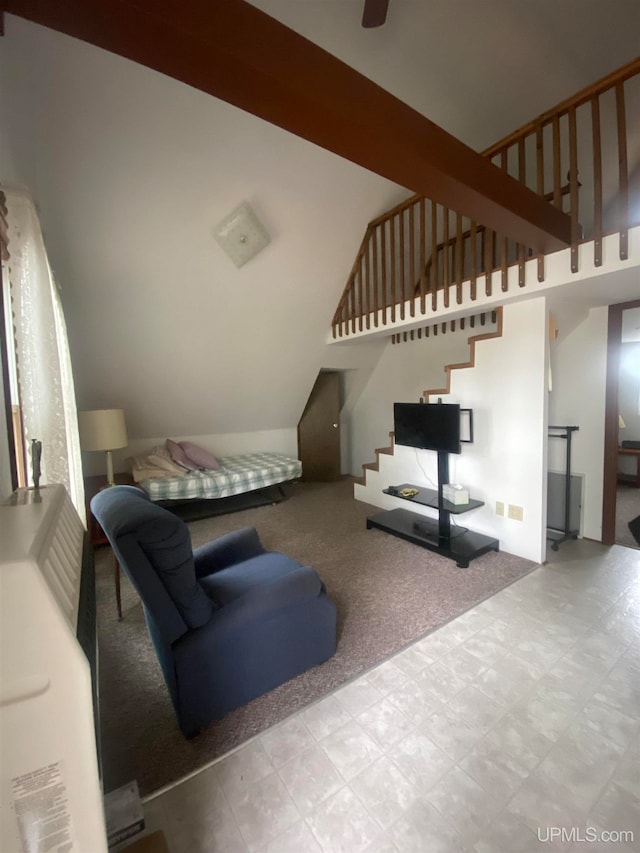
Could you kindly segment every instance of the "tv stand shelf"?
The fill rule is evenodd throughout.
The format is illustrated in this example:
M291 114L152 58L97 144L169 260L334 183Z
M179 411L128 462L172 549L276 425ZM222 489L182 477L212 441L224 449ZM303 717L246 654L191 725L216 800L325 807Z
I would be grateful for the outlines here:
M475 558L491 551L499 551L499 540L485 535L468 530L458 531L454 528L452 533L450 522L450 515L464 513L484 505L483 501L471 500L465 504L453 504L443 499L439 501L438 491L419 487L408 484L394 487L398 494L385 488L384 493L392 495L402 500L428 506L438 510L438 519L428 518L421 514L402 508L380 512L367 518L367 529L376 528L418 545L455 561L459 568L468 568L470 561ZM418 488L418 495L406 498L400 494L401 489Z
M462 504L455 504L443 499L439 506L438 491L434 489L422 488L408 483L404 483L398 486L390 487L383 490L383 493L411 502L437 509L442 509L453 514L461 514L484 505L483 501L471 499L466 503ZM405 497L401 494L401 490L418 488L418 492L415 496Z

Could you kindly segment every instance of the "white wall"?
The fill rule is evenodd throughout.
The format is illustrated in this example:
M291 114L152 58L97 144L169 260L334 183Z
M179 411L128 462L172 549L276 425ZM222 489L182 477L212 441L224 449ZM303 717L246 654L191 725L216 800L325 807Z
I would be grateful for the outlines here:
M463 526L499 538L501 550L539 562L544 560L546 552L546 427L547 408L546 373L547 311L545 298L538 298L523 303L509 304L504 308L502 337L479 342L476 347L475 367L452 371L451 395L442 397L444 402L457 402L474 410L474 444L464 446L460 456L450 455L450 480L467 486L472 497L485 501L485 506L457 519ZM381 489L392 483L407 481L425 485L436 481L436 454L397 447L394 456L380 456L380 474L367 472L367 487L354 487L355 497L385 508L398 507L398 500L381 495ZM523 522L496 516L496 501L523 507ZM387 365L382 358L369 386L374 389L376 373ZM363 399L360 410L366 412L366 403Z
M389 340L376 368L372 373L352 412L351 447L352 474L362 476L362 464L375 461L375 448L389 446L389 434L393 429L393 402L418 402L424 391L433 388L442 388L445 382L444 365L468 361L470 351L468 341L470 334L494 330L494 323L472 330L456 331L393 345Z
M294 430L320 368L369 369L376 363L382 344L327 346L327 331L368 221L408 194L406 190L218 100L116 56L8 15L5 35L0 41L0 85L15 164L0 154L0 182L19 173L37 200L51 263L61 285L79 408L124 407L130 439L151 442L155 436L243 436L244 450L254 449L263 432ZM238 271L212 238L215 225L243 199L250 202L271 235L271 245Z
M224 435L169 435L140 439L130 439L127 447L113 452L114 471L121 472L131 470L131 457L138 455L146 455L156 446L164 447L167 437L177 441L190 441L206 449L218 457L236 455L248 452L277 452L297 458L298 454L296 429L283 429L281 430L253 431L246 433L232 433ZM106 470L105 454L101 452L84 452L82 462L84 472L86 476L104 474Z
M549 423L556 425L576 425L580 428L572 437L572 473L584 475L584 486L582 522L582 536L600 541L602 530L603 473L604 457L604 419L606 388L606 366L608 307L599 307L591 310L583 320L567 334L560 325L558 338L550 343L551 357L552 391L549 402ZM562 439L549 441L549 470L564 472L566 447Z

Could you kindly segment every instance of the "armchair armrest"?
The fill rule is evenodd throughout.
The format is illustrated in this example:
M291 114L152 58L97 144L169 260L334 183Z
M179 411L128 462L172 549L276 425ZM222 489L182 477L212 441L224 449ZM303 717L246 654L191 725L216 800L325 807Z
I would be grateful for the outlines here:
M196 574L198 578L208 575L262 554L265 550L260 541L255 527L245 527L222 536L194 549L193 554Z

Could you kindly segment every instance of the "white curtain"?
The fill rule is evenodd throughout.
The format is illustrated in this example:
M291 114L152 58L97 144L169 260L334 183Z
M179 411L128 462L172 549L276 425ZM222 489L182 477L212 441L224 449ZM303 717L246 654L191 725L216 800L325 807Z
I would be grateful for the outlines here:
M9 260L8 264L14 329L16 368L28 463L28 483L33 486L31 451L33 438L42 442L41 484L63 483L81 517L85 518L84 494L75 395L66 329L60 296L49 263L35 206L27 194L5 190L8 210Z

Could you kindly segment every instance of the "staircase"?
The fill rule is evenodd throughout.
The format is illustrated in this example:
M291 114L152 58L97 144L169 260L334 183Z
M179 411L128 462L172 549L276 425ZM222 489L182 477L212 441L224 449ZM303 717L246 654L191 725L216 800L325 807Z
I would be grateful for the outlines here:
M422 395L425 403L431 402L431 397L451 394L451 381L453 371L462 370L474 367L476 359L476 346L478 342L501 337L503 326L503 312L500 307L494 313L495 329L490 332L470 336L468 340L469 348L469 359L465 362L445 365L445 382L444 387L424 390ZM360 497L358 486L366 487L368 483L367 476L368 472L380 472L381 456L393 456L395 451L394 432L389 433L390 445L375 449L376 461L363 464L363 477L353 477L354 487L354 494L356 498ZM469 321L470 325L475 318L471 317ZM455 324L455 320L450 322ZM366 499L363 495L361 499ZM409 334L405 332L405 336Z

